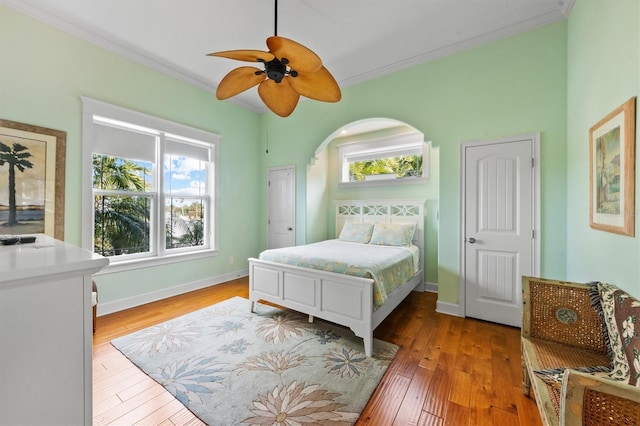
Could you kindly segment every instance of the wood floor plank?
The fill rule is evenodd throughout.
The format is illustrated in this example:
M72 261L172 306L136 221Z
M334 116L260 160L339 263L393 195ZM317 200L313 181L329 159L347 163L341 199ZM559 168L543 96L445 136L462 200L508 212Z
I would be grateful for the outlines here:
M444 423L444 419L438 417L426 412L423 412L418 420L417 426L442 426Z
M169 418L173 425L180 426L198 426L205 425L200 419L195 416L188 409L184 408Z
M456 369L451 373L452 377L451 382L451 388L448 400L450 402L465 408L470 408L471 392L471 382L472 378L470 374Z
M447 426L470 426L470 409L468 408L452 402L449 402L447 405L446 415L444 424Z
M433 371L419 366L415 371L393 424L399 426L416 425L421 415L422 409L427 395L426 391L429 387L430 382L433 375Z
M493 416L491 412L492 391L491 378L492 380L491 365L491 358L479 358L474 361L471 387L470 410L470 425L491 425L493 422Z
M437 368L434 372L429 384L428 391L428 395L423 406L423 411L424 411L438 417L445 417L446 409L448 403L451 387L451 381L450 372L440 368Z
M146 391L155 386L162 386L142 372L140 373L145 376L144 379L134 385L122 390L117 393L118 397L123 401L126 401L140 393L146 392Z
M525 396L522 391L522 387L519 385L513 388L514 395L517 395L518 413L519 426L536 426L541 424L540 414L537 406L533 399Z
M516 401L517 395L512 391L514 382L511 376L511 371L509 367L509 356L505 353L494 350L491 361L492 365L491 375L492 395L492 405L503 410L517 415L517 405Z
M410 381L407 377L400 375L394 375L388 383L384 396L368 415L361 416L356 425L392 425L407 391Z
M141 373L137 367L131 364L131 368L110 374L105 374L104 378L94 381L93 386L94 398L99 395L106 393L112 392L116 394L118 393L118 389L127 388L136 384L145 379L144 373Z
M356 425L425 425L478 426L487 425L540 426L541 422L534 400L523 396L521 387L520 329L467 318L454 317L434 312L438 296L433 293L413 293L375 330L375 337L400 345L399 351L363 411ZM132 425L200 426L204 424L164 389L136 367L108 342L113 339L236 296L248 297L248 281L247 277L98 318L94 342L94 425Z
M135 410L160 395L165 395L172 396L162 388L155 387L144 393L139 394L127 401L121 402L123 403L96 416L94 416L94 425L98 426L103 425L117 424L124 425L129 424L121 421L122 417L127 415L131 411Z
M460 317L451 317L450 319L449 326L446 330L446 336L444 340L441 344L441 350L448 353L452 354L456 354L461 339L463 334L463 330L465 319Z
M176 399L169 392L160 392L157 396L149 400L148 400L132 409L122 416L117 419L117 425L133 425L152 415L159 410Z
M94 418L106 412L107 411L115 408L122 404L122 400L116 395L109 395L99 399L94 399L93 406L93 414Z
M160 407L152 413L133 424L139 426L157 425L170 418L180 412L184 407L179 401L175 399L171 399L168 403L161 407Z
M511 426L518 423L518 418L517 414L503 410L495 406L491 408L492 416L493 414L492 424L496 426Z

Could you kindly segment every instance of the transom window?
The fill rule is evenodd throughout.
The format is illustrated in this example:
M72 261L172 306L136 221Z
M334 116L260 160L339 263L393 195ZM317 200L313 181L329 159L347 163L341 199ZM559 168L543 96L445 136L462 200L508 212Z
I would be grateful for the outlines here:
M111 264L139 262L209 252L215 249L215 158L218 136L213 134L83 97L84 115L83 142L86 154L83 170L89 168L90 184L83 187L84 202L83 207L91 221L83 225L83 246L111 259Z
M346 143L338 146L340 165L340 176L339 181L341 185L362 184L377 182L375 184L392 184L400 181L404 183L427 177L428 173L427 167L428 163L428 147L420 134L409 134L370 140Z

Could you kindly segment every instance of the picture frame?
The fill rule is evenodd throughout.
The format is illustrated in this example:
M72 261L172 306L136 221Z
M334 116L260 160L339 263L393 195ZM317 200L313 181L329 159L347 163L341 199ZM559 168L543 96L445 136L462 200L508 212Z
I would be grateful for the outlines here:
M67 132L8 120L0 119L0 234L17 235L43 233L60 240L64 240L65 177L66 133Z
M636 97L632 97L610 113L589 129L590 153L590 228L635 237L635 121Z

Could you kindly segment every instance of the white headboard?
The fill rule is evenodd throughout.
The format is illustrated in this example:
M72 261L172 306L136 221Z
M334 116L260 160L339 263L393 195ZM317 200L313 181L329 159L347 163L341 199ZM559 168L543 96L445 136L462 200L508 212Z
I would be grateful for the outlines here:
M424 256L424 205L426 200L405 199L393 200L369 199L371 200L334 200L336 207L336 239L339 235L345 222L362 223L373 223L377 222L394 223L415 223L416 227L413 242L420 250L420 266L423 270Z

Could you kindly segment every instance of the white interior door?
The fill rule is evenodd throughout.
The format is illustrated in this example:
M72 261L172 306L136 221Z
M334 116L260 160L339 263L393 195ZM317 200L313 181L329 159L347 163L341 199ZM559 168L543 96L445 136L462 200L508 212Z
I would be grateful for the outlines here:
M535 158L537 151L537 135L527 137L465 145L463 149L463 244L462 252L464 265L463 276L465 291L465 315L471 317L521 327L522 312L521 275L536 275L536 243L534 233L537 215Z
M289 167L277 168L269 169L268 174L268 249L295 246L295 167L291 166Z

